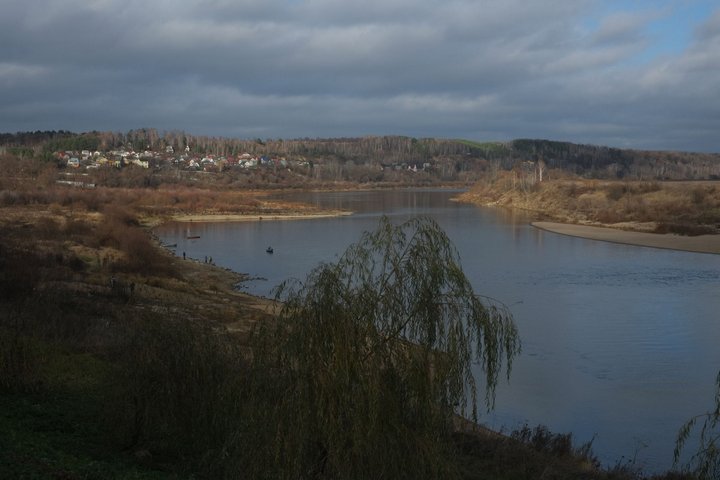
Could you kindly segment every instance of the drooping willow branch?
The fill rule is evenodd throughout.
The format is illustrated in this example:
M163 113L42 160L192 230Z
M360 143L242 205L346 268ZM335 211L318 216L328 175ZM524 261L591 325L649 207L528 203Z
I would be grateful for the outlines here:
M265 327L253 352L258 370L267 372L262 381L276 384L277 397L266 408L277 422L276 458L286 458L297 477L304 476L302 464L320 465L329 478L354 468L356 478L375 478L380 474L370 467L375 464L383 476L394 477L386 471L390 465L416 465L419 471L440 465L455 408L464 414L468 402L472 403L472 415L476 418L475 362L485 378L486 406L491 407L498 375L504 364L509 372L513 357L519 352L520 344L516 328L508 311L476 295L462 270L459 255L445 233L433 220L420 216L395 227L384 217L375 231L366 233L334 263L320 265L303 281L282 284L276 293L283 306L275 322Z

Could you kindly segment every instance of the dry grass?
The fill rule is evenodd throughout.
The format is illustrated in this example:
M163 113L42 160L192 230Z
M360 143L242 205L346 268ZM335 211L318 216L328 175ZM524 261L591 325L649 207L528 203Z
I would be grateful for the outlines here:
M670 232L688 235L694 235L720 232L720 182L635 182L570 179L547 181L529 188L517 188L506 175L491 183L479 183L461 198L466 201L478 204L491 204L519 208L537 213L542 219L571 223L601 225L625 229L650 230L660 233Z

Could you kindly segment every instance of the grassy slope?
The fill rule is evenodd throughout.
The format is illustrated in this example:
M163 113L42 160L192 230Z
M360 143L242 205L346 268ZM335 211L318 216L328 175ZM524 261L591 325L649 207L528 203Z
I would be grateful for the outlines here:
M243 343L254 323L268 315L268 304L231 288L241 277L233 272L194 261L181 261L152 243L148 234L136 225L131 212L113 209L110 198L103 213L92 211L74 201L71 209L53 205L28 205L0 208L0 228L4 233L0 243L0 414L0 478L175 478L175 474L161 471L156 458L148 462L144 452L125 448L110 429L111 406L119 404L114 395L118 372L118 352L137 319L149 322L166 318L194 319L229 330ZM128 261L132 255L140 255L143 263ZM111 276L116 278L116 289L110 287ZM129 295L129 284L135 283L134 291Z
M15 393L0 395L0 445L0 478L109 478L152 479L176 478L172 475L155 469L151 466L142 465L134 455L117 447L99 419L103 415L104 387L103 375L97 372L97 363L103 363L95 358L69 352L63 355L48 353L48 362L60 362L63 358L71 364L63 366L93 384L81 387L67 380L52 388L44 388L34 392Z

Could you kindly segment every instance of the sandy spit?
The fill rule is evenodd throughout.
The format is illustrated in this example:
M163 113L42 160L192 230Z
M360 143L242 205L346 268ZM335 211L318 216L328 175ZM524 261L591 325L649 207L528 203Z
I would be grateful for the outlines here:
M683 236L674 234L660 234L619 230L612 228L550 222L532 222L533 227L555 233L589 239L625 244L657 248L669 249L701 253L720 254L720 235Z
M202 214L176 215L172 217L172 221L185 222L241 222L245 221L286 220L312 219L344 216L353 214L350 212L339 212L335 212L304 214L271 214L267 215L247 214Z

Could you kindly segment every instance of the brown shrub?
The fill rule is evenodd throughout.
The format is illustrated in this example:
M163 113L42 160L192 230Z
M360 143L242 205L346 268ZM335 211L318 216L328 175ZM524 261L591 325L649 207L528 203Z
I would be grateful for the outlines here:
M609 200L616 201L620 200L623 196L627 193L628 189L626 184L613 183L607 188L606 195Z
M0 300L20 302L26 298L32 295L35 288L41 278L41 269L43 262L37 252L21 248L8 242L9 243L0 243Z
M27 204L27 200L23 192L8 190L0 191L0 205L10 206L15 205L22 205Z
M651 182L639 182L632 185L631 189L632 193L638 193L642 194L655 192L659 191L663 188L660 183L656 181Z
M699 205L703 203L711 192L707 189L702 187L695 187L691 192L691 199L694 204Z
M119 239L120 248L126 255L126 265L129 270L134 272L146 274L161 274L167 271L166 264L160 259L156 248L148 237L146 233L138 228L127 228L122 231Z
M88 222L82 219L75 217L70 217L66 219L66 220L62 230L65 235L70 236L78 237L87 235L91 233L93 229L92 225Z
M598 187L596 182L590 182L578 180L566 182L558 186L559 193L565 196L572 197L578 197L584 194L591 193L595 192Z
M655 230L655 233L670 233L688 236L694 236L717 233L715 229L709 226L685 223L659 223Z
M103 213L108 222L118 222L126 226L138 226L139 222L136 215L126 207L114 204L108 204L103 208Z
M598 211L595 216L594 220L601 223L607 224L611 224L618 223L622 222L625 218L615 210L611 208L606 208Z
M116 268L123 271L143 274L162 275L169 275L173 272L171 266L161 254L147 233L133 223L137 222L132 215L124 215L125 210L120 209L107 218L97 227L96 238L97 246L111 247L122 251L125 255L125 259L117 264Z
M0 392L34 391L40 385L38 370L40 359L37 349L30 338L19 331L17 327L5 328L0 324Z
M50 217L42 217L37 220L36 225L37 232L39 237L45 239L49 239L56 238L61 231L59 223L54 219Z

